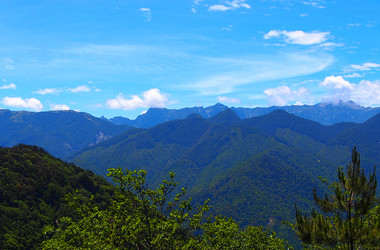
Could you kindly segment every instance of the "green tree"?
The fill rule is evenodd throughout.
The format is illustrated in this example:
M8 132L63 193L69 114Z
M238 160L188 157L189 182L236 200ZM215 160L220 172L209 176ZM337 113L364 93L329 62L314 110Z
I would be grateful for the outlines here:
M351 249L357 247L366 245L367 247L379 245L379 235L376 240L373 235L376 231L379 223L375 223L371 222L371 216L374 217L374 211L371 211L376 204L376 189L377 183L375 170L366 177L364 171L360 166L360 156L355 146L352 152L350 164L349 162L345 173L342 167L338 168L338 182L334 182L330 184L327 180L321 179L332 191L331 195L325 194L324 198L320 198L314 188L313 193L315 202L323 213L322 215L313 210L310 217L303 215L296 206L296 223L294 228L302 242L315 247L335 247Z
M259 227L248 227L245 231L241 230L236 222L231 219L218 216L204 217L210 206L206 203L193 211L190 205L191 198L185 199L185 188L175 194L174 191L178 185L174 180L174 174L170 172L170 179L165 181L156 189L150 189L145 182L146 171L123 171L119 168L109 170L109 175L117 186L116 195L111 205L103 210L89 204L82 204L79 195L67 195L70 205L76 207L80 216L78 222L66 216L60 220L57 228L50 226L45 228L45 233L51 238L43 243L44 249L71 249L75 248L86 249L264 249L283 249L287 246L283 240L277 238L275 234L263 230Z

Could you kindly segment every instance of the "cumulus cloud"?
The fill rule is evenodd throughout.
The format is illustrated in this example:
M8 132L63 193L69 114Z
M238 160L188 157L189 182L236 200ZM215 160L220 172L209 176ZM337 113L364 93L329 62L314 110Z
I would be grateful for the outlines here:
M90 92L91 90L91 88L85 85L81 86L79 86L75 88L71 88L67 89L67 91L75 93L82 92Z
M60 89L52 88L48 88L44 89L41 89L37 91L35 91L32 93L41 94L39 95L53 94L61 92L61 90Z
M148 108L153 107L160 108L164 108L168 102L168 94L161 93L159 89L151 89L144 92L141 97L137 95L132 95L129 99L125 99L121 93L114 99L106 100L106 104L109 108L114 109L133 110L139 108Z
M289 102L293 102L296 101L298 105L304 102L308 102L311 98L308 89L304 88L300 88L297 90L292 90L287 86L278 86L280 87L267 89L264 92L267 97L268 104L271 105L280 106L284 106L288 104Z
M218 100L221 102L226 103L240 103L240 100L235 98L233 98L222 96L218 96Z
M328 101L337 102L341 100L346 101L351 100L359 104L367 106L372 105L380 105L380 81L372 81L362 80L358 83L351 83L343 78L342 76L330 76L325 78L325 80L319 85L327 88L329 92L323 99Z
M151 21L152 16L151 11L151 9L149 8L139 8L138 11L142 12L142 14L144 17L146 21Z
M352 84L350 83L341 76L335 76L331 75L333 76L326 77L322 83L321 82L321 86L323 86L327 87L331 89L337 89L341 90L344 89L348 89L352 90L353 88Z
M220 4L212 5L207 9L210 11L224 11L233 10L241 8L250 9L251 7L249 4L245 3L245 0L235 0L231 1L227 1L223 2L226 4Z
M20 97L4 97L1 102L5 105L7 106L19 108L23 108L30 109L36 111L41 111L43 107L42 103L39 100L35 98L23 99Z
M57 104L55 105L51 105L50 109L53 110L70 110L70 109L67 105L61 104Z
M291 44L307 45L320 44L327 40L330 33L331 32L320 32L316 31L310 32L306 32L298 30L296 31L276 30L272 30L265 34L264 35L264 39L278 38L282 37L285 41L286 43Z
M16 89L16 85L13 83L9 83L11 84L5 84L1 86L0 85L0 90L11 89Z

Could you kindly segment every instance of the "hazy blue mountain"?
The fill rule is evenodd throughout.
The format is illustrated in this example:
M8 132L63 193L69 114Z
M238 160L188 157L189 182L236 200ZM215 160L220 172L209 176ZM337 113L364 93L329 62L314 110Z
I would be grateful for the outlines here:
M40 146L47 150L50 153L57 157L64 158L74 153L87 146L98 143L126 131L132 127L125 125L117 126L105 120L94 117L86 113L71 111L30 112L20 111L0 110L0 131L2 132L0 136L0 146L5 146L9 147L21 143Z
M228 108L228 107L221 104L217 104L206 108L200 107L185 108L177 110L175 109L157 108L150 108L146 113L139 116L134 120L131 120L127 118L119 116L108 120L117 125L121 125L124 124L140 128L147 128L152 127L158 124L170 121L179 119L183 119L192 114L198 114L205 118L208 118L213 116Z
M342 122L351 122L362 123L380 112L380 108L363 107L351 101L345 102L334 103L322 103L314 105L302 105L262 107L252 108L230 107L241 119L246 119L263 115L270 113L278 109L284 110L289 113L294 114L300 117L315 121L323 125L330 125ZM192 113L200 114L204 118L209 118L228 108L228 107L218 103L218 104L205 108L201 107L185 108L181 109L151 108L146 113L139 116L134 120L119 116L110 119L111 122L117 125L126 124L134 127L147 128L152 127L158 124L178 119L183 119Z

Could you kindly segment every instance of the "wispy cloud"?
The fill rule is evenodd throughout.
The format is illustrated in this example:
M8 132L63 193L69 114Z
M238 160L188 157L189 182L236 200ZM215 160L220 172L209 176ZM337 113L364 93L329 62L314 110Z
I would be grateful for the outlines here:
M23 99L20 97L4 97L1 102L2 103L7 106L18 108L23 108L30 109L36 111L40 111L43 109L43 105L42 104L39 100L35 98Z
M309 45L320 44L328 39L328 34L329 36L330 32L320 32L316 31L310 32L306 32L299 30L295 31L277 30L272 30L270 31L264 35L264 39L278 38L282 38L284 39L286 43L290 44Z
M222 95L234 92L245 85L251 85L256 83L293 77L302 76L318 72L324 69L333 62L333 57L323 53L314 55L302 53L294 53L290 54L278 54L275 58L269 57L258 58L257 56L250 59L213 58L204 64L216 72L205 75L198 81L194 83L181 86L186 89L196 91L203 95ZM229 65L226 70L225 65Z
M141 97L137 95L132 95L129 99L125 99L121 93L114 99L107 100L106 103L107 107L111 109L134 110L138 108L149 108L151 107L164 108L168 102L168 95L164 93L161 93L159 89L151 89L144 92Z
M350 67L351 69L357 71L365 71L374 70L372 69L380 68L380 64L374 63L365 63L361 65L358 65L354 64L350 65Z
M151 21L152 17L151 10L150 8L139 8L138 11L142 12L142 14L144 17L146 21Z
M323 0L308 0L306 1L301 2L306 5L312 6L318 8L326 8L323 4L326 2Z
M96 92L100 92L102 90L93 85L92 81L91 83L91 87L90 87L86 85L78 86L74 88L50 88L40 89L36 91L35 91L31 93L43 95L52 94L57 94L63 92L70 92L74 93L87 92L91 92L92 90Z
M58 93L62 91L61 89L53 88L44 88L46 89L41 89L33 92L33 93L43 95L50 94L54 94Z
M82 86L78 86L74 88L71 88L67 89L67 91L75 93L82 92L90 92L91 90L92 89L88 86L84 85Z
M218 101L224 103L239 103L242 102L238 99L229 97L222 96L218 96Z
M251 7L249 4L245 3L245 0L234 0L232 1L225 1L224 4L220 4L212 5L207 9L210 11L223 11L233 10L241 8L250 9Z
M1 86L0 85L0 90L12 89L15 90L16 89L16 85L13 83L9 83L11 84L5 84Z
M349 78L365 77L364 76L363 74L360 74L356 72L355 72L351 74L344 75L344 77Z

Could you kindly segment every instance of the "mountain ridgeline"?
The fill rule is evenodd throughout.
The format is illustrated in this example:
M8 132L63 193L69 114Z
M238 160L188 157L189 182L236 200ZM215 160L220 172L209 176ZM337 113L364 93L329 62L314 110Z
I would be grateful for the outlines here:
M280 237L289 237L290 232L279 222L294 219L294 202L304 211L310 211L313 204L312 191L313 187L320 187L318 176L335 179L337 166L348 164L352 148L355 144L365 157L362 162L364 166L370 168L379 163L380 114L363 123L340 123L330 126L325 126L313 121L298 117L283 110L277 110L265 115L243 120L231 109L226 109L217 115L207 119L198 114L193 114L184 119L171 121L146 129L133 129L93 146L84 149L68 159L78 165L102 175L111 167L119 167L131 169L145 169L148 173L148 182L157 184L170 172L175 172L179 182L189 190L189 195L199 202L210 197L216 213L221 213L236 219L243 225L265 225L281 232Z
M71 111L30 112L20 111L0 110L0 131L2 131L0 138L0 146L7 147L13 146L21 143L40 146L55 156L63 159L85 147L99 142L108 139L113 136L120 134L131 128L129 125L122 125L118 126L99 118L94 117L86 113Z
M253 108L231 107L232 110L242 119L247 119L267 114L272 112L275 110L280 109L303 118L318 122L323 125L332 125L341 122L351 122L362 123L380 112L380 108L363 107L351 101L344 102L340 101L336 103L321 103L314 105L302 105L259 107ZM229 107L221 104L217 104L212 106L204 108L202 107L196 107L179 109L151 108L145 113L139 116L134 120L119 116L109 119L109 121L117 125L121 125L126 124L134 127L147 128L169 121L179 119L184 119L191 114L198 114L205 118L209 118L214 116Z

